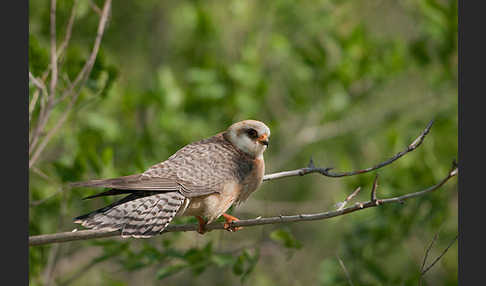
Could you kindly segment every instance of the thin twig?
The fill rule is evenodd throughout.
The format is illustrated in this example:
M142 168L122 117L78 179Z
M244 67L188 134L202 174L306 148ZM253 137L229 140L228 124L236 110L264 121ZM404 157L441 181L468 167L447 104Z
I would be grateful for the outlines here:
M54 105L56 105L63 101L69 96L72 95L68 93L64 93L63 95L58 98L55 99L55 101ZM64 74L64 78L67 84L70 89L74 89L73 83L72 83L67 74Z
M37 88L37 89L34 93L32 98L29 104L29 122L30 122L32 115L33 112L37 103L38 97L40 92L42 92L45 97L47 94L46 87L42 80L37 78L29 71L29 79Z
M37 206L43 203L52 198L63 191L63 189L61 186L56 192L49 196L45 198L35 201L29 203L30 206Z
M90 73L94 64L96 57L97 56L108 18L111 5L111 0L106 0L104 5L102 14L98 25L97 34L92 51L88 59L82 69L78 74L75 80L68 90L63 93L62 98L67 94L72 95L72 99L64 113L54 128L52 128L44 138L34 153L29 161L29 169L35 164L43 150L52 137L62 125L68 117L69 113L73 107L80 92L80 90ZM48 111L53 107L54 101L49 101L50 105L48 103ZM35 146L33 143L34 146L29 149L29 154Z
M111 5L111 0L106 0L103 7L102 12L98 26L96 39L91 53L87 61L73 83L72 87L77 87L79 83L81 83L85 81L87 77L90 73L96 59L97 55L105 29L107 23ZM73 88L70 88L66 93L73 93Z
M47 122L47 120L50 114L50 111L52 107L52 100L50 102L48 98L46 105L41 102L41 107L38 118L36 127L33 132L34 133L30 136L29 155L34 151L37 144L39 140L39 138ZM46 94L46 97L49 98L49 94Z
M69 43L72 33L72 29L74 22L76 14L76 10L75 12L77 6L78 0L74 0L74 2L71 11L70 17L67 24L66 29L66 34L62 44L61 45L57 51L57 60L59 61L60 59L63 55ZM52 65L50 62L47 68L42 75L42 79L43 81L47 78L50 73L52 69Z
M337 254L336 255L336 256L340 264L340 265L344 272L348 281L351 286L355 286L354 285L352 281L348 271L343 262Z
M376 174L372 187L371 194L371 201L373 202L377 202L377 198L376 193L378 185L378 174Z
M66 33L63 41L57 52L57 60L59 60L64 53L68 45L71 38L72 33L72 29L73 27L76 14L76 10L78 2L78 0L74 0L69 19L66 28Z
M433 120L428 123L428 124L422 133L403 151L396 154L391 158L376 165L368 168L354 171L344 172L330 172L334 168L330 168L307 167L290 171L286 171L265 175L263 179L265 181L295 176L302 176L313 173L318 173L325 176L334 178L357 175L373 171L388 165L392 163L406 154L413 151L420 146L426 136L429 132L433 124Z
M102 13L101 9L91 0L88 2L90 2L90 6L97 14L101 15Z
M57 84L58 77L57 60L57 53L56 30L56 0L51 0L50 21L50 49L51 55L50 55L52 71L51 75L50 88L49 92L51 97L55 97L55 91Z
M427 259L430 251L432 247L437 239L440 231L438 231L434 236L431 242L426 250L426 252L424 256L423 262L421 267L420 272L423 272L426 262Z
M32 81L32 82L38 89L43 90L46 88L44 84L41 79L36 78L29 70L29 80Z
M62 187L61 189L60 187L59 190L58 190L53 194L47 197L37 201L30 202L29 205L32 207L34 207L39 205L43 203L52 198L63 191Z
M391 203L401 203L406 200L412 198L422 196L439 188L451 178L457 175L458 171L455 161L453 166L445 178L438 183L424 190L392 198L378 200L379 203L371 201L357 203L354 205L343 209L313 214L302 214L287 216L281 216L265 218L260 218L235 221L231 223L231 228L273 224L319 220L328 219L368 208L376 207L380 205ZM120 231L92 230L77 231L33 236L29 237L29 244L30 246L89 239L110 237L120 235ZM169 225L162 233L170 232L191 231L198 231L198 224L186 224L184 225ZM207 231L224 229L224 223L212 223L206 226Z
M439 230L434 236L431 242L427 248L424 257L420 270L421 276L420 274L419 282L419 286L423 285L422 284L423 277L422 273L425 267L426 262L430 251L437 239L440 232L440 228Z
M56 244L51 248L49 252L47 266L45 269L43 277L44 279L44 285L48 286L52 284L53 280L53 273L58 260L59 255L61 248L61 244ZM65 196L65 194L61 200L60 209L60 214L58 224L58 229L62 229L64 219L66 215L67 207L67 201Z
M35 167L33 167L32 170L41 177L48 181L53 182L54 182L54 180L48 177L50 176L47 175L39 169Z
M33 134L30 138L31 141L29 147L29 155L33 152L39 140L39 138L44 128L47 123L49 116L53 106L53 99L55 96L55 91L57 84L58 75L57 64L57 54L56 31L56 0L51 0L50 15L50 70L52 70L50 84L49 89L49 93L45 94L47 98L47 106L41 106L41 109L36 127Z
M39 157L41 153L46 146L50 140L54 135L60 128L64 123L73 107L79 93L77 93L75 97L73 97L69 104L67 108L62 115L62 116L57 122L55 126L51 129L49 131L40 144L36 150L36 151L29 162L29 168L30 168L35 164Z
M32 98L29 104L29 124L30 122L32 117L32 113L35 108L40 91L38 88L33 94Z
M337 203L337 210L342 210L352 198L353 198L361 191L361 187L358 187L355 191L346 197L346 199L342 202Z
M50 285L52 281L52 273L58 253L59 253L59 249L61 246L61 244L57 244L53 246L52 247L49 252L47 261L47 265L43 274L43 285Z
M70 284L87 272L93 267L100 263L104 261L105 260L98 259L94 259L82 267L73 274L68 278L66 280L59 283L57 284L60 286L66 286Z
M457 233L455 237L443 251L426 269L421 272L422 277L424 275L444 256L449 249L455 242L458 238L458 234Z

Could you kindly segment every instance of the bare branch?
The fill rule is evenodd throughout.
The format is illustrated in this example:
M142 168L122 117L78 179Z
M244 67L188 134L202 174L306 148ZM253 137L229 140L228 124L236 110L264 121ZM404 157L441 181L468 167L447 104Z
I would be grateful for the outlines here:
M45 148L47 144L54 135L64 123L74 105L76 98L77 100L77 96L73 97L69 104L67 108L64 112L62 116L57 122L55 126L51 129L49 131L45 137L43 139L41 143L36 150L34 154L29 162L29 168L30 168L35 164L44 148Z
M458 233L455 237L443 251L426 269L421 272L421 274L422 276L426 274L426 272L430 270L446 253L449 249L455 242L458 238Z
M420 272L424 272L423 271L425 267L426 261L428 257L429 253L431 249L438 237L439 233L438 231L434 236L431 242L426 250Z
M340 265L344 272L348 281L351 286L355 286L354 285L352 281L348 271L343 262L337 254L336 255L336 256L340 264Z
M55 99L55 101L54 105L56 105L63 101L70 96L72 95L68 93L64 93L63 95L58 98ZM64 79L69 87L69 88L74 90L74 88L73 84L69 78L70 77L66 74L63 75Z
M102 13L101 9L91 0L89 1L90 6L97 14L101 15Z
M98 26L96 39L91 53L87 61L78 75L74 81L72 87L66 93L72 93L74 88L76 88L80 83L84 83L87 77L90 73L96 59L104 32L107 23L110 10L111 6L111 0L106 0L103 7L102 12Z
M371 192L371 201L373 202L377 202L376 192L378 185L378 174L376 174L373 184Z
M29 156L33 151L38 142L40 136L44 128L47 123L53 104L52 100L55 96L55 91L57 84L58 75L57 64L57 58L56 27L56 0L51 0L50 15L50 69L52 70L50 84L49 89L49 93L44 94L47 96L47 106L41 106L41 109L36 127L32 136L30 137Z
M352 198L353 198L361 191L361 187L358 187L355 191L346 197L346 198L343 202L339 202L337 205L337 210L342 210Z
M437 239L440 232L440 228L439 230L434 236L431 242L427 248L424 257L421 267L420 272L421 274L419 280L419 286L423 285L422 284L423 277L422 273L425 267L426 262L430 251L432 247Z
M63 191L63 189L61 186L56 192L51 195L48 196L48 197L35 201L30 202L29 205L32 206L37 206L41 204L55 196Z
M55 97L55 91L57 84L58 77L57 60L57 53L56 30L56 0L51 0L50 21L50 52L51 52L50 56L52 71L51 75L50 88L49 92L51 97Z
M46 88L43 82L41 81L43 80L37 79L29 70L29 80L32 81L32 82L38 89L43 90Z
M332 168L320 168L312 166L290 171L286 171L265 175L263 179L265 181L279 179L287 177L298 176L302 176L313 173L318 173L325 176L335 178L348 176L352 176L356 175L370 172L378 169L388 165L392 163L406 154L413 151L420 146L426 136L429 132L433 124L433 120L431 120L426 127L422 133L403 151L396 154L391 158L372 167L360 170L345 172L331 172Z
M261 225L308 221L328 219L368 208L376 207L379 205L391 203L401 203L406 200L412 198L422 196L428 193L436 190L446 183L449 179L457 175L458 171L455 161L453 166L445 178L438 183L424 190L401 196L385 199L380 199L375 202L371 201L357 203L354 205L343 209L313 214L302 214L287 216L282 216L241 220L232 222L230 227L243 227ZM111 237L120 235L120 231L90 230L77 231L51 234L33 236L29 237L29 244L30 246L90 239ZM186 224L184 225L169 225L162 233L170 232L191 231L197 231L199 224ZM206 226L207 231L224 229L224 223L212 223Z
M38 88L34 93L32 98L29 104L29 124L30 122L32 117L32 113L35 108L35 107L37 103L38 97L40 92Z
M52 273L54 269L61 244L56 244L51 248L49 252L47 261L47 265L43 274L43 285L51 285L52 283Z
M34 110L37 103L38 98L40 91L45 97L48 94L46 88L45 84L44 84L42 79L40 79L36 78L29 70L29 79L37 88L37 89L34 93L32 98L29 104L29 123L30 121L32 116L33 110Z
M76 14L76 10L78 2L78 0L74 0L73 6L72 6L70 15L66 28L66 33L63 41L57 52L57 60L59 60L64 53L68 45L71 38L72 33L72 29L73 27Z
M94 259L87 264L83 266L73 274L70 276L65 280L58 283L59 286L66 286L70 284L90 270L90 269L103 261L102 259Z
M78 0L74 0L74 2L71 11L70 17L67 24L66 29L66 34L64 39L61 45L57 51L57 60L59 61L60 59L63 55L69 43L72 34L72 30L75 18L76 15L75 10L77 6ZM52 65L50 62L46 70L42 75L42 80L45 80L49 74L52 69Z
M81 86L83 85L90 73L96 59L104 32L108 17L111 5L111 0L106 0L103 9L101 17L98 25L97 34L92 51L88 59L76 78L74 82L67 91L64 92L61 98L68 96L73 96L67 108L58 122L43 139L39 146L35 150L29 162L29 169L35 164L43 150L53 136L66 120L79 95ZM29 149L29 155L33 150L37 142L41 131L44 127L47 121L44 115L34 135L35 137ZM55 101L53 100L49 100L47 108L48 115L54 105Z
M57 263L62 244L55 244L49 251L48 259L47 261L47 265L44 271L43 278L44 285L51 285L53 281L54 277L53 276L55 267ZM61 229L67 210L67 202L64 195L60 205L60 212L58 224L58 229Z
M43 172L39 169L35 167L33 167L32 170L41 177L48 181L52 182L55 180L53 180Z

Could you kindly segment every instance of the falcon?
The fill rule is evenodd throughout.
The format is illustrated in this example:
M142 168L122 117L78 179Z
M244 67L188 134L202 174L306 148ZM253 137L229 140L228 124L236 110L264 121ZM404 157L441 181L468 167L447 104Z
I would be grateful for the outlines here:
M161 233L175 216L195 216L199 223L198 233L205 234L205 226L223 215L225 220L224 229L235 232L238 228L231 227L231 222L239 220L225 212L234 204L238 205L243 202L261 185L265 170L263 154L269 144L270 130L263 122L252 120L245 120L233 124L224 131L213 136L184 146L166 160L151 167L142 173L117 178L103 179L72 183L72 187L101 187L110 189L85 199L106 196L126 194L123 198L105 207L75 218L74 222L91 229L120 230L123 237L147 238Z

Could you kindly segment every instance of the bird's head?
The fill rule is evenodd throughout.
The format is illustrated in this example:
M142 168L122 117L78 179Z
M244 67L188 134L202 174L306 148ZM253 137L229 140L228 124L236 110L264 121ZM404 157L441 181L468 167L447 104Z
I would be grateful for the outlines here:
M228 140L235 146L240 150L249 155L255 158L262 157L264 152L268 146L269 142L270 133L270 129L262 122L254 120L245 120L233 124L226 130L224 136Z

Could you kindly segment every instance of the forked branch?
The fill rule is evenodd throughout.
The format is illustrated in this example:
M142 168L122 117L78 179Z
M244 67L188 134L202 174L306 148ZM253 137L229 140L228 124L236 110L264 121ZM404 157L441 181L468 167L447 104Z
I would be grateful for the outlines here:
M371 191L375 193L369 201L363 202L358 202L353 205L346 208L339 208L335 210L320 213L283 216L242 220L232 222L230 227L244 227L261 225L285 223L328 219L381 205L393 203L402 203L406 200L417 197L422 196L438 189L453 177L458 174L458 169L455 162L445 178L438 183L426 189L391 198L381 199L376 198L377 179L376 178ZM90 239L111 237L120 235L120 231L86 230L78 231L41 235L33 236L29 237L29 244L30 246ZM197 231L199 225L195 224L186 224L182 225L169 225L162 233L170 232L193 231ZM206 226L206 230L223 230L224 223L213 223ZM345 201L347 202L353 197L348 196ZM352 192L356 195L358 190Z
M74 82L67 89L63 91L60 97L56 96L57 92L56 90L58 77L58 62L59 58L65 50L69 42L71 35L77 1L73 5L71 15L67 25L67 29L66 36L59 51L57 51L56 44L56 32L55 28L56 12L56 0L51 0L51 62L48 70L51 70L51 77L49 93L46 97L47 99L45 106L41 106L35 128L30 135L29 153L30 157L29 162L29 169L32 168L51 139L65 122L77 99L81 90L90 74L98 53L108 19L111 6L111 0L105 1L98 25L96 37L90 54L83 67L76 77ZM54 127L47 132L44 130L49 120L49 118L55 106L66 98L70 98L68 105L61 117L57 122ZM40 86L40 82L32 76L31 79L36 86ZM31 103L32 109L35 107L35 102ZM34 98L37 100L38 93ZM30 114L33 114L31 109Z
M334 178L350 176L366 173L379 169L392 163L406 154L413 151L420 146L429 132L432 126L434 121L431 120L426 127L418 137L404 150L396 154L387 160L377 164L374 166L364 169L346 172L331 172L332 167L323 168L315 167L312 158L307 167L290 171L286 171L270 174L264 176L263 181L267 181L287 177L298 176L302 176L313 173L318 173L325 176Z

